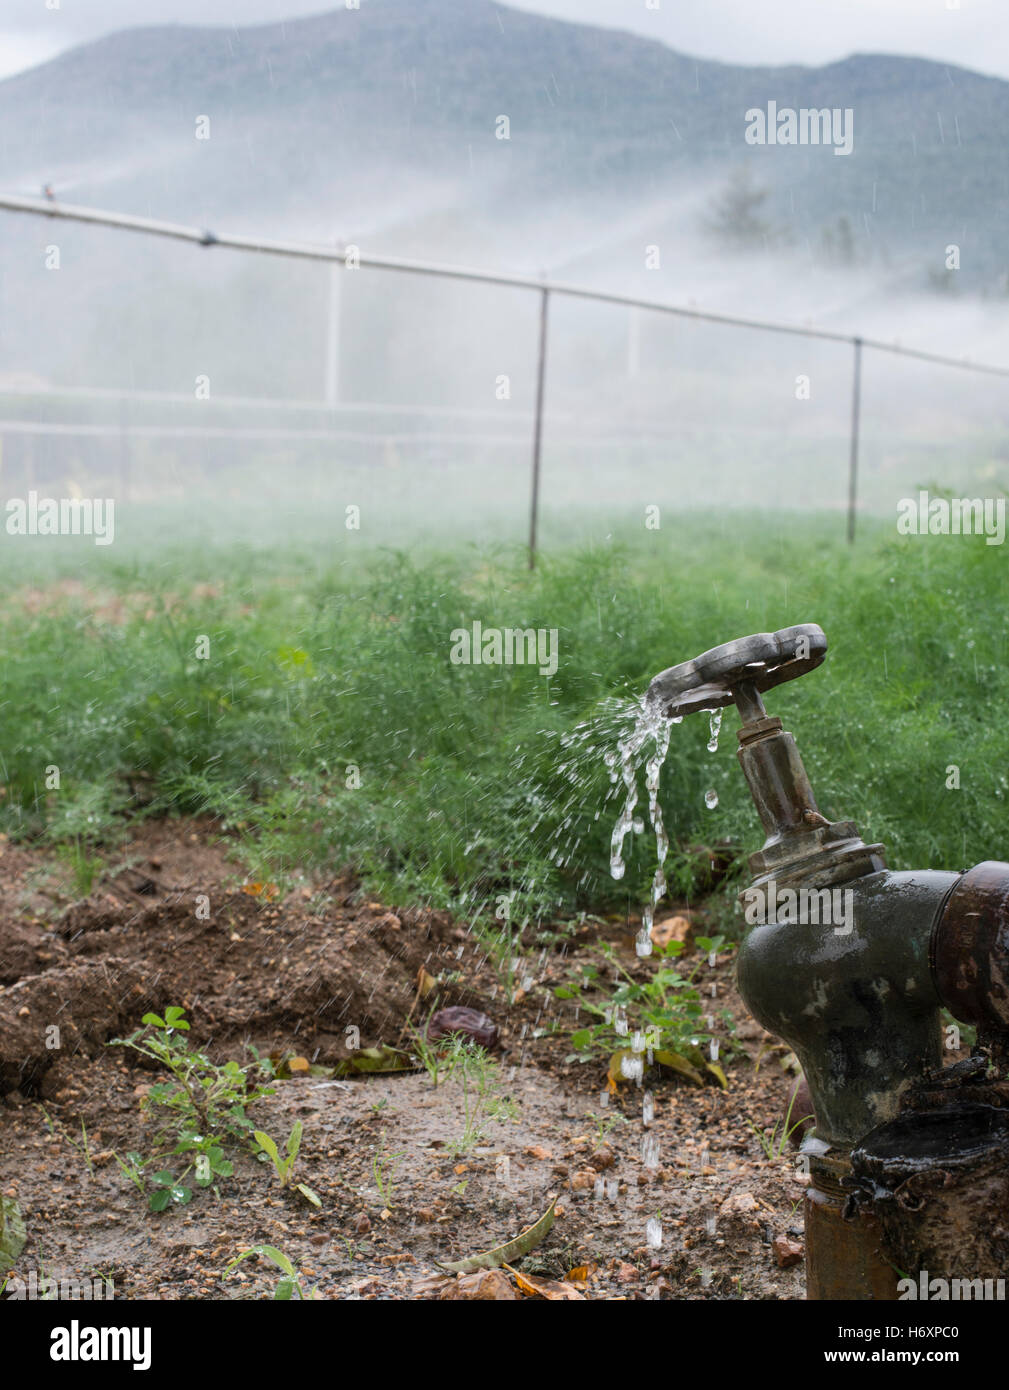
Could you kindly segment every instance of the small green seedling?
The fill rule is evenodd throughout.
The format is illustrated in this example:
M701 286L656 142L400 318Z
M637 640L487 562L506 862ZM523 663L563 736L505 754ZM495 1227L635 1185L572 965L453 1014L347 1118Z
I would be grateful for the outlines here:
M281 1251L272 1245L262 1244L245 1250L229 1263L224 1272L224 1278L242 1261L251 1256L259 1256L267 1259L280 1270L283 1277L278 1281L272 1297L274 1301L292 1301L297 1300L308 1301L319 1300L320 1296L316 1287L309 1289L302 1284L300 1276L290 1259Z
M386 1210L391 1212L395 1187L394 1180L395 1171L399 1160L404 1156L402 1152L392 1153L387 1150L380 1155L377 1151L373 1158L373 1175L376 1187ZM383 1145L386 1137L383 1132L382 1139Z
M260 1157L265 1155L272 1163L279 1182L284 1189L297 1192L316 1207L321 1207L321 1200L315 1192L305 1184L293 1182L293 1174L301 1143L303 1132L302 1121L296 1120L285 1146L285 1155L282 1157L276 1144L271 1137L261 1130L255 1130L253 1134L260 1151Z
M253 1126L244 1112L251 1102L275 1093L273 1088L250 1083L250 1072L264 1073L261 1061L243 1069L233 1060L221 1065L212 1062L205 1052L193 1047L183 1035L190 1030L182 1008L174 1006L166 1009L165 1017L149 1012L142 1017L143 1027L124 1039L115 1039L111 1045L126 1046L157 1062L170 1073L171 1079L151 1086L145 1099L145 1108L160 1107L167 1118L162 1134L174 1129L178 1140L183 1142L193 1136L216 1136L219 1142L226 1138L246 1141Z
M148 1205L151 1212L163 1212L172 1205L184 1206L189 1203L193 1195L192 1189L184 1185L168 1170L163 1170L150 1176L150 1181L155 1189L150 1196Z
M602 1116L594 1112L586 1112L588 1118L592 1120L597 1130L597 1137L593 1146L594 1150L599 1149L605 1142L610 1132L618 1125L627 1123L626 1117L619 1111L613 1111L608 1115Z
M752 1122L747 1121L749 1127L757 1137L765 1156L769 1159L778 1159L783 1155L787 1142L794 1131L807 1120L813 1119L812 1114L801 1117L793 1124L789 1124L798 1089L797 1087L791 1096L784 1120L776 1122L772 1130L768 1131L759 1129Z

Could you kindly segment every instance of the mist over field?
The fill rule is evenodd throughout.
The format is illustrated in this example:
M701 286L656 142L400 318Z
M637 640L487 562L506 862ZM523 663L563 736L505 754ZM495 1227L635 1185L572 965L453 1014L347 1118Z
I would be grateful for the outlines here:
M747 68L696 59L639 36L568 23L479 0L378 0L364 7L247 28L170 26L114 32L0 83L0 188L217 230L320 242L557 280L706 311L783 321L996 364L1009 362L1006 142L1009 82L923 59L860 55L820 68ZM55 484L64 475L88 492L103 475L129 476L127 495L139 501L196 489L219 501L233 492L235 467L244 468L243 501L285 493L292 511L317 512L320 498L383 507L389 533L424 520L517 535L523 526L536 370L537 301L532 293L373 271L344 271L9 214L0 217L0 387L22 393L2 397L6 476ZM552 297L543 453L545 513L579 514L588 503L638 516L643 505L844 507L853 367L850 347ZM866 351L863 367L861 505L886 514L919 483L971 487L1006 475L1006 395L999 380ZM747 113L768 106L851 111L852 147L746 143ZM102 388L132 399L52 399L23 393L46 388ZM266 402L338 405L327 412L266 407ZM17 432L17 423L60 424L61 434Z

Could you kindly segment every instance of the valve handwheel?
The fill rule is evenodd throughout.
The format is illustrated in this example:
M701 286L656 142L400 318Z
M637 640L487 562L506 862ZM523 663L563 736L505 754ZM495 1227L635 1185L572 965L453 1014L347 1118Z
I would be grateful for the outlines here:
M652 680L647 693L648 703L660 705L663 716L669 718L737 703L744 723L763 714L759 693L807 673L821 664L826 654L828 639L817 624L801 624L771 633L758 633L731 641L660 673Z

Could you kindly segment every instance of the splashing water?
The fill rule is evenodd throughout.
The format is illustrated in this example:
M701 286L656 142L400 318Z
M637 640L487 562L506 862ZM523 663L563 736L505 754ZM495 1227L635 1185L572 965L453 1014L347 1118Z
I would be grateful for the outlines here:
M620 1060L620 1070L624 1079L631 1081L640 1086L642 1081L644 1068L642 1059L640 1055L633 1055L629 1056L625 1054Z
M655 1217L651 1217L646 1224L646 1239L648 1247L653 1250L657 1250L662 1247L663 1233L661 1221Z
M637 835L644 832L644 819L634 814L639 801L638 772L642 751L651 746L644 763L648 818L655 836L657 864L650 891L650 900L642 914L642 923L635 939L635 952L640 959L653 954L652 929L656 905L667 892L664 865L669 851L669 842L659 802L661 771L668 752L671 722L664 717L641 698L630 707L636 719L631 731L618 742L617 752L608 752L604 760L610 769L611 782L617 782L617 765L625 790L624 804L611 836L610 871L614 879L621 880L626 870L623 852L627 835L632 829Z
M624 806L612 833L610 866L613 879L620 880L626 869L623 857L624 844L630 829L640 834L644 828L643 818L634 815L639 799L637 772L640 752L650 742L652 751L645 764L649 819L655 832L660 871L668 851L668 841L658 803L658 794L661 769L668 751L670 733L668 721L642 699L635 704L636 719L632 731L619 741L616 753L609 752L604 760L611 770L611 780L616 780L615 769L618 763L625 790ZM663 891L666 884L662 876ZM658 899L653 895L653 904Z

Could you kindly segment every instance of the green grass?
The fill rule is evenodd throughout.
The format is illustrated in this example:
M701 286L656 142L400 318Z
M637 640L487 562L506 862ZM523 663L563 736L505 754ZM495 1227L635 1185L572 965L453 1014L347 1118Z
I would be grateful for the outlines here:
M641 904L655 864L649 835L633 837L625 880L616 885L608 874L608 841L618 807L601 754L615 742L614 716L600 713L599 701L638 694L657 671L730 638L808 620L824 626L832 649L823 668L768 695L768 706L795 732L822 812L856 819L865 838L885 841L891 867L953 866L1005 855L1005 728L1009 711L1007 573L1003 551L972 538L896 538L890 530L866 531L854 551L837 542L838 517L693 518L692 522L554 550L531 575L520 548L466 549L421 556L375 550L336 560L319 548L166 550L125 564L82 548L83 593L61 589L39 611L29 611L11 570L2 625L4 673L0 711L0 829L67 845L83 864L135 814L213 812L239 834L255 876L283 879L299 867L355 865L376 895L447 906L489 924L502 897L515 892L511 918ZM728 711L718 754L707 753L707 719L693 716L674 729L661 795L671 837L683 846L731 837L751 852L763 838L734 754L736 717ZM478 619L486 626L559 629L559 670L550 680L531 667L456 666L449 662L450 632ZM601 728L576 757L560 740L586 719ZM689 864L671 856L680 888L691 888ZM960 768L961 790L945 789L949 764ZM196 658L199 636L209 637L209 660ZM714 812L703 805L709 786L720 796Z

